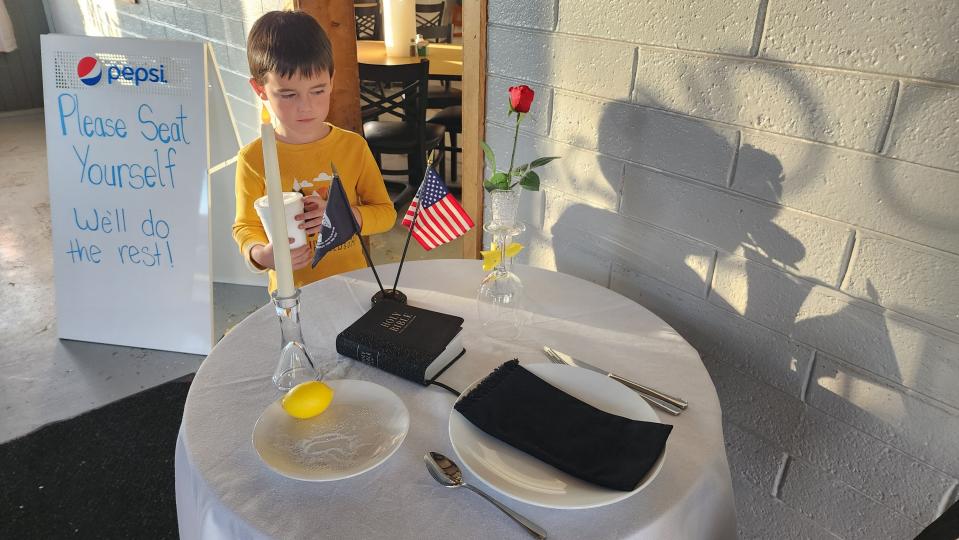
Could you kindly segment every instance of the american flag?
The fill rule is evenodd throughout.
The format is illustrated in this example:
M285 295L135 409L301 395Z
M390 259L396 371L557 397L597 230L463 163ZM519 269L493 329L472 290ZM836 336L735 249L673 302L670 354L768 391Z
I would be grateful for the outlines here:
M469 216L447 189L441 177L430 167L423 183L413 200L402 222L403 227L410 228L417 206L421 204L412 235L426 251L453 240L466 233L474 224Z

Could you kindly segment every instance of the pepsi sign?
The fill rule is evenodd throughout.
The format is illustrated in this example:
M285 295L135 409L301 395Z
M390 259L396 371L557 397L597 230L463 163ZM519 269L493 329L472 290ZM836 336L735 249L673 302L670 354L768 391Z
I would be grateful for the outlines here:
M165 74L165 67L162 63L156 67L148 67L117 63L105 64L93 56L87 56L80 59L77 65L77 73L81 82L88 86L96 86L103 77L104 66L106 70L106 82L111 85L116 81L121 80L131 82L138 87L142 83L168 84Z

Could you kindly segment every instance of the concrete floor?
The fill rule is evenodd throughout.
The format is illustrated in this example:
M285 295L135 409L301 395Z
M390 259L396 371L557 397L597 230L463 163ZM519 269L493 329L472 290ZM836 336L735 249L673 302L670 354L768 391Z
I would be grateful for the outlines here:
M0 290L0 443L24 435L47 423L71 417L140 391L195 372L203 360L203 356L58 339L55 318L47 161L42 110L0 115ZM214 283L214 327L218 337L267 301L266 288ZM399 227L371 239L373 261L386 263L400 260L406 230ZM455 242L426 253L413 241L407 257L411 260L430 258L459 258L462 251L461 242ZM381 276L391 283L394 276Z

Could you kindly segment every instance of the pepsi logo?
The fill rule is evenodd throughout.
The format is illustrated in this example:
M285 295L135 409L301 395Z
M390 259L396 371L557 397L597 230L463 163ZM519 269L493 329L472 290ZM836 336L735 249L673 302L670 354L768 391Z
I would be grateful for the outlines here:
M166 75L164 64L135 65L126 63L112 62L104 62L94 56L87 56L80 59L77 65L77 73L80 80L87 86L95 86L104 78L107 85L113 85L115 81L122 85L138 87L142 84L169 84Z
M77 69L77 73L81 81L88 86L93 86L99 83L102 77L102 66L96 57L88 56L83 58L78 62Z

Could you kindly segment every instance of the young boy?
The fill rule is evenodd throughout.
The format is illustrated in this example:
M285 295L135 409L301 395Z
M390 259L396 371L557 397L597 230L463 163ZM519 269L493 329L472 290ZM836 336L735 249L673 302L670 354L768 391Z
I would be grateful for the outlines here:
M309 14L293 11L274 11L265 14L255 22L248 38L248 58L251 74L250 84L261 100L269 102L274 118L282 187L284 191L304 192L304 213L294 217L309 236L307 245L291 250L296 287L327 277L366 266L359 238L355 237L324 256L315 268L309 267L317 236L320 232L332 173L331 162L335 162L346 194L363 235L384 232L393 226L396 215L379 169L364 139L360 136L324 122L329 112L331 87L334 69L331 43L320 25ZM261 139L257 139L239 151L236 176L236 214L233 237L251 268L258 272L269 271L269 291L276 289L273 249L254 208L254 201L266 193Z

